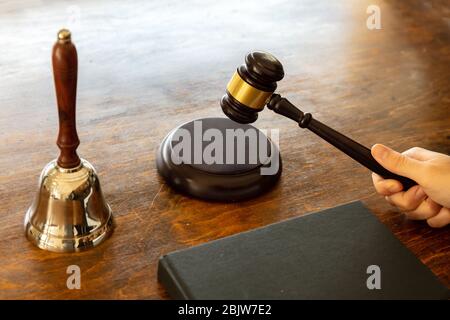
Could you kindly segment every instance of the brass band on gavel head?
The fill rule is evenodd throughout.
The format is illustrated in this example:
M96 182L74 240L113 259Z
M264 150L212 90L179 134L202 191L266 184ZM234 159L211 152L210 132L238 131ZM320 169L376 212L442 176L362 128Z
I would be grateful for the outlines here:
M265 105L267 104L277 87L277 81L281 80L284 76L284 71L282 65L273 55L263 52L252 52L245 57L245 64L241 65L235 72L227 86L226 94L221 98L221 107L225 114L231 119L240 123L250 123L256 121L259 112L263 110Z
M250 108L257 110L262 110L267 103L273 92L269 92L258 89L252 86L246 82L242 79L237 71L236 71L227 86L227 92L236 100L242 104Z

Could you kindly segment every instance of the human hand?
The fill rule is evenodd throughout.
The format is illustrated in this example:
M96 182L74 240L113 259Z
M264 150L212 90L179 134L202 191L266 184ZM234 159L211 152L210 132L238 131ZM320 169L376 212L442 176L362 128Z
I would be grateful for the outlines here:
M388 170L399 175L407 177L417 182L419 184L406 191L402 191L403 187L399 181L391 179L385 179L374 173L372 175L373 182L376 190L379 194L384 195L386 200L403 211L408 218L418 220L427 220L428 225L432 227L442 227L450 223L450 156L421 148L415 147L408 150L402 153L399 153L381 144L376 144L372 147L371 152L376 161Z

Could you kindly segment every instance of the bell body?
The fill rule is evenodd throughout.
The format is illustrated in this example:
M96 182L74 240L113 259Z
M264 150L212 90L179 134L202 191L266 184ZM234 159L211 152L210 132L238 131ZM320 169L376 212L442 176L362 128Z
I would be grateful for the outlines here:
M80 163L76 168L65 169L58 166L56 160L52 161L44 168L40 177L38 193L33 203L26 213L25 222L25 231L28 239L42 249L57 252L74 252L96 246L106 239L111 232L113 227L111 209L104 199L98 178L94 168L88 161L81 159Z

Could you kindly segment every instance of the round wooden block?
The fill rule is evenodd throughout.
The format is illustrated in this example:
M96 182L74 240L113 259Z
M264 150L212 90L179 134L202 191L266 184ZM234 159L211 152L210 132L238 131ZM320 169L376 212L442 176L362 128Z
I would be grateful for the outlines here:
M225 202L242 200L258 196L272 188L278 181L282 170L280 153L276 145L256 128L247 124L239 124L227 118L203 118L186 123L172 130L164 139L157 153L156 162L158 171L168 184L181 193L201 199ZM244 131L247 135L245 144L239 143L234 134L241 134L241 139ZM259 156L260 150L262 154L267 157Z

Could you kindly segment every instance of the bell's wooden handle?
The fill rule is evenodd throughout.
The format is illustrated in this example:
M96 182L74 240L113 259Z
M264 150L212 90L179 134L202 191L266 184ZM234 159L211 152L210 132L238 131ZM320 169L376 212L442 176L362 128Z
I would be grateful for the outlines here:
M59 131L57 140L57 144L60 150L60 154L57 160L58 167L67 168L72 168L77 167L80 163L80 159L77 154L76 150L79 145L79 140L76 128L76 102L77 80L77 52L75 47L71 40L71 34L67 29L61 29L58 34L58 41L53 45L52 57L53 73L57 99L59 122Z

